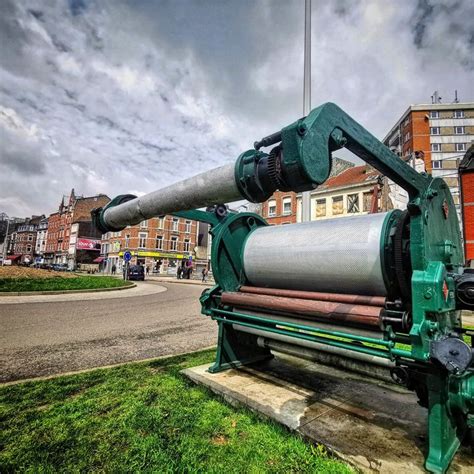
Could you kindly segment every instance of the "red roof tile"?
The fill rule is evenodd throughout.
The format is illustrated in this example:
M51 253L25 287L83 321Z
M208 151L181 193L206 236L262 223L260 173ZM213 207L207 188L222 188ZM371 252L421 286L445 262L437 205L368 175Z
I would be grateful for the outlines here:
M360 165L362 166L357 166L347 169L341 173L333 177L328 179L323 185L319 186L320 190L322 187L327 188L340 187L353 185L363 183L366 181L370 181L378 177L380 173L366 165Z

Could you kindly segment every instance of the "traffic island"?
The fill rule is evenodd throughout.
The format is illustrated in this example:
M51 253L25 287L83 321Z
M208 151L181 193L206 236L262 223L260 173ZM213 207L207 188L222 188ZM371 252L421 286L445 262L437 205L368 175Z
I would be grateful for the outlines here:
M207 387L233 405L242 405L283 425L317 444L322 444L335 455L364 472L398 473L403 472L426 472L423 467L426 445L426 409L419 406L415 395L396 385L341 371L335 368L278 354L274 359L238 369L233 369L214 374L208 373L209 364L183 370L184 374L194 382ZM450 472L474 472L474 461L469 448L461 448L450 465Z

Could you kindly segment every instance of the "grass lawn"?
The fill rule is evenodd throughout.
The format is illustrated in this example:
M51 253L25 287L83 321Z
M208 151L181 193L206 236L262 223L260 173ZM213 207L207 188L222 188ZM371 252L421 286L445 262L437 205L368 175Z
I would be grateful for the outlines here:
M78 276L67 278L56 277L46 278L0 278L0 292L42 291L74 290L83 289L112 288L121 287L129 283L113 277L103 276L105 277L91 276Z
M307 444L299 437L243 408L235 409L203 388L195 385L179 374L180 369L213 361L213 350L188 355L129 365L47 380L0 387L0 472L20 471L39 472L68 471L145 472L280 472L347 473L352 471L345 464L327 456L324 449Z

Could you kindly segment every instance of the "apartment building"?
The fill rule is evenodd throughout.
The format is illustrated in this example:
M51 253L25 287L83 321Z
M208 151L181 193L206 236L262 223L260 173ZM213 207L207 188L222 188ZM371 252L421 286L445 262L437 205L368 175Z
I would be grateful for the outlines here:
M90 213L95 208L104 206L110 201L109 197L103 194L88 197L78 196L77 197L73 188L66 203L64 196L59 206L58 211L51 214L48 219L48 230L46 244L45 258L48 263L68 264L69 268L75 268L75 262L74 257L71 258L70 249L71 228L74 223L85 221L91 221Z
M433 104L424 104L410 105L389 131L383 141L388 147L402 158L409 162L417 156L423 156L426 171L430 172L433 176L443 178L450 188L460 218L461 217L460 206L459 175L458 170L459 164L470 144L474 142L474 102L456 103L440 103L435 93Z
M117 267L117 272L122 271L123 265L123 255L126 250L130 251L132 255L131 264L140 264L149 268L150 273L174 273L183 259L193 259L195 266L207 265L207 253L200 255L195 252L198 242L202 238L199 234L199 227L197 221L167 215L146 220L137 225L130 226L119 232L110 232L102 236L102 245L100 257L95 261L102 264L103 271L110 272L113 266Z
M40 264L45 263L44 259L44 255L46 251L46 246L48 226L48 217L43 217L38 224L36 236L35 251L35 263Z
M45 216L32 216L31 218L27 218L25 222L17 226L11 237L11 250L12 254L9 258L12 262L25 264L29 264L33 263L35 252L38 225Z

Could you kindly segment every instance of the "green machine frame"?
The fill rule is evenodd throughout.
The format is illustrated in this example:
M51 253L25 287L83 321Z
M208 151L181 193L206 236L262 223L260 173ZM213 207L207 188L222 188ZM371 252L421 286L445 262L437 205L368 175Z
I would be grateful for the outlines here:
M243 153L236 162L235 176L242 195L253 202L263 202L277 189L297 192L313 189L327 179L331 170L331 153L344 146L407 191L409 196L407 212L394 211L392 221L405 220L404 238L408 249L405 265L408 276L408 286L390 282L389 294L411 317L411 323L407 331L397 331L389 325L385 326L383 340L294 323L282 323L271 317L256 316L222 304L222 292L236 292L243 285L248 285L242 261L246 238L257 227L268 225L263 218L253 213L221 213L198 211L180 211L174 215L210 223L213 240L211 262L216 285L201 295L202 313L217 321L219 329L216 361L209 371L216 372L273 357L269 350L258 346L256 336L234 330L233 323L299 339L304 339L395 361L404 383L417 393L421 404L428 409L428 448L425 467L432 472L445 472L461 442L474 425L474 372L472 366L472 334L462 328L456 284L464 273L461 240L456 210L445 181L414 170L333 103L327 103L315 109L307 116L255 144L255 149ZM260 148L276 145L269 153L263 153ZM462 340L471 336L471 348Z

